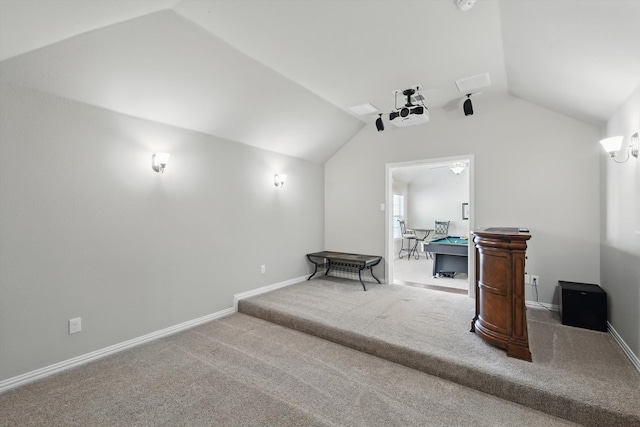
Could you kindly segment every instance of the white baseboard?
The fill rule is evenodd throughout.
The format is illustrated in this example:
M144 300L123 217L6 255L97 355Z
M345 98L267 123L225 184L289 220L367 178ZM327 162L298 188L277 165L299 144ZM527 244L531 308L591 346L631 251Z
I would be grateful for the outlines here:
M142 336L101 349L26 373L0 382L0 393L4 392L17 387L46 377L90 362L121 351L161 338L234 313L236 310L232 308L228 308L223 310L188 321Z
M4 380L0 382L0 394L9 390L46 377L90 362L121 351L167 336L228 315L236 312L238 301L243 298L260 294L305 280L307 275L292 279L235 295L234 294L233 307L229 308L185 322L139 337L79 356L54 364Z
M280 288L294 284L306 279L307 275L293 279L238 294L233 296L233 307L228 308L154 332L98 350L29 372L0 382L0 393L7 391L20 386L81 365L148 342L177 333L228 315L238 311L238 301L244 298L265 293Z
M166 328L146 335L117 344L92 352L7 379L0 382L0 394L9 390L46 377L90 362L121 351L164 337L231 314L237 311L238 302L242 299L261 294L306 280L307 275L292 279L234 295L233 300L233 307L229 308ZM608 324L609 331L636 368L640 373L640 361L610 324ZM526 306L542 306L554 311L558 311L557 305L526 301Z
M527 300L526 299L525 304L527 307L538 308L542 307L552 311L554 311L558 312L559 310L559 306L555 304L543 303L531 300Z
M618 344L634 366L639 373L640 371L640 359L633 352L630 348L609 322L607 322L608 330Z
M234 295L233 304L233 308L236 312L238 308L238 302L242 299L247 298L265 293L271 291L298 283L307 279L308 275L305 275L285 281L266 286Z

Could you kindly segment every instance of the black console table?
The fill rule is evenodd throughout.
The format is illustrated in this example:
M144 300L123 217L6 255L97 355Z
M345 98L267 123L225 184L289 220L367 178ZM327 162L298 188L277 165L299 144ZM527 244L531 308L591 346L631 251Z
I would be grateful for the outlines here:
M369 269L373 278L379 283L382 283L374 276L372 268L378 264L382 258L381 256L376 256L326 251L311 253L306 255L310 262L314 264L315 268L313 274L306 280L310 280L318 271L318 267L325 268L325 275L327 275L331 269L353 272L358 272L360 281L366 292L366 286L362 280L361 273L364 269Z

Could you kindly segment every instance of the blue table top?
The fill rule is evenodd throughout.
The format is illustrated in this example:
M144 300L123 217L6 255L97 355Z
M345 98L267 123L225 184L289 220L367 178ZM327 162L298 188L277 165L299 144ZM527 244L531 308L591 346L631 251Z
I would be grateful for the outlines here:
M467 246L468 244L468 239L467 239L460 237L449 236L445 237L431 240L429 243L445 244L456 245L463 245Z

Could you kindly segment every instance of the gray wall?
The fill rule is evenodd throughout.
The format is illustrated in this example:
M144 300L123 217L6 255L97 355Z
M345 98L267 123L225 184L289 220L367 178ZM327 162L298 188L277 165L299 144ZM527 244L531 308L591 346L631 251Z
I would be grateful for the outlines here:
M465 118L460 111L433 110L430 123L397 130L387 122L387 130L378 133L372 124L365 128L325 164L325 240L327 249L385 255L385 212L380 210L380 204L385 202L385 164L474 154L472 175L475 204L472 208L476 228L495 226L527 226L533 236L529 243L527 271L540 276L539 295L540 302L558 304L557 280L597 282L600 276L599 257L600 198L598 189L600 151L597 128L512 97L493 97L486 95L474 103L475 116ZM534 298L528 286L528 299Z
M413 166L406 168L412 171L406 178L400 172L403 168L393 169L393 194L401 194L405 196L405 217L408 228L434 229L435 220L450 220L449 234L453 236L469 236L469 221L461 219L461 204L469 201L469 169L467 168L458 175L454 175L448 167L431 168L427 166L417 167ZM399 238L394 240L394 246L393 250L394 258L398 258L402 242ZM422 251L422 246L418 245L419 250ZM392 208L391 202L388 209ZM432 233L428 238L433 238Z
M323 166L201 134L126 116L42 93L2 84L0 98L0 363L0 381L24 373L231 307L233 294L305 275L309 269L303 254L324 248ZM164 175L156 174L150 166L152 152L166 151L172 155ZM67 320L82 316L82 333L68 335ZM284 188L277 191L272 182L276 171L290 176ZM266 264L267 274L260 274L260 264Z
M640 357L640 160L632 157L623 164L615 163L602 149L601 156L602 223L601 232L601 273L600 284L608 294L609 322L637 357ZM630 145L630 136L635 132L640 131L640 87L638 87L626 103L612 116L603 132L602 137L621 135L625 136L624 145ZM622 160L626 155L626 147L618 156Z
M448 167L426 171L408 186L409 211L408 216L411 224L416 224L425 228L433 228L436 220L450 221L449 228L449 235L469 237L469 220L462 220L462 203L468 203L469 186L468 181L469 168L467 168L458 175L454 175Z

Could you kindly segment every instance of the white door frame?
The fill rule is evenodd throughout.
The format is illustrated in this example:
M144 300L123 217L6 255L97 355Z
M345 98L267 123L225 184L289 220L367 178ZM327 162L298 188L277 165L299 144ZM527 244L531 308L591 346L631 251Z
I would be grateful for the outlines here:
M469 171L468 175L469 183L469 226L470 234L475 228L475 176L474 169L475 163L474 154L440 158L436 158L385 164L385 254L387 262L387 267L385 270L385 282L391 285L393 276L394 252L393 225L393 171L398 168L407 167L424 166L437 163L452 163L457 161L468 160L469 164ZM470 244L468 251L468 270L469 296L475 298L475 254L474 245ZM470 243L472 242L472 237L470 236Z

